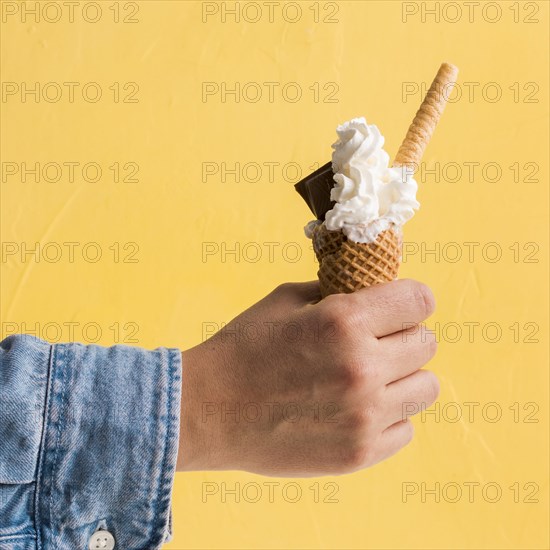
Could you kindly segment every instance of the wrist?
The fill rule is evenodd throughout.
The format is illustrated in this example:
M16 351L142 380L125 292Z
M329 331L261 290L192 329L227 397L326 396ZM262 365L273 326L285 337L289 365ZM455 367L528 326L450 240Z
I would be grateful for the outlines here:
M200 459L197 452L197 440L199 435L200 423L200 410L197 412L196 393L197 382L195 365L197 360L191 350L182 352L182 389L180 419L180 428L177 465L177 471L190 471L200 469Z
M223 468L223 448L218 415L213 417L206 414L210 407L219 407L220 399L216 392L217 378L215 371L216 357L215 348L201 344L182 353L182 389L180 423L180 434L177 465L177 471L218 470Z

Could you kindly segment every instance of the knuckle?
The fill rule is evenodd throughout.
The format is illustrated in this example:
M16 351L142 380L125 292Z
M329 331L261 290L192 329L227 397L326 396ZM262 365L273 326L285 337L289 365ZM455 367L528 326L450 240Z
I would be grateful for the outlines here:
M424 328L424 334L423 338L426 350L427 356L427 361L434 357L436 353L438 348L438 344L435 333L434 331Z
M331 319L337 318L341 315L343 310L341 296L336 294L333 294L326 297L319 303L320 313L324 318Z
M361 366L361 370L364 387L372 394L376 392L376 390L380 389L385 386L384 371L380 363L374 360L364 359ZM376 355L372 356L376 358Z
M425 385L426 399L429 404L431 404L435 402L439 395L440 389L440 385L438 379L434 373L430 371L426 371L425 378L426 378Z
M331 327L334 331L336 338L346 338L351 335L351 331L354 325L350 322L350 316L346 306L338 295L330 295L323 300L322 306L319 311L320 322L326 327Z
M357 399L358 396L368 396L375 397L379 389L384 386L383 377L383 370L380 365L375 362L369 360L362 355L348 353L344 360L335 363L335 367L337 374L337 380L343 385L346 397Z
M364 387L365 381L365 374L361 366L351 359L341 363L337 368L338 377L345 389L345 393L354 395Z
M413 287L413 295L415 302L418 306L424 318L428 317L434 312L435 308L435 299L433 294L429 287L422 283L416 283Z
M405 428L403 431L403 446L407 445L411 442L414 437L414 427L411 421L407 419L405 423Z
M288 282L284 282L275 287L275 288L272 293L275 294L284 294L288 293L291 289L293 285L293 284Z
M346 450L343 457L343 464L345 471L350 473L358 470L366 466L372 460L370 447L362 441L360 442L356 442L350 445Z
M402 343L406 344L413 345L417 344L419 340L423 340L423 335L421 327L418 323L403 322L402 327L401 335L401 339Z
M352 411L354 412L349 413L346 419L346 426L359 436L363 436L368 431L375 421L376 413L376 409L372 406L368 406Z

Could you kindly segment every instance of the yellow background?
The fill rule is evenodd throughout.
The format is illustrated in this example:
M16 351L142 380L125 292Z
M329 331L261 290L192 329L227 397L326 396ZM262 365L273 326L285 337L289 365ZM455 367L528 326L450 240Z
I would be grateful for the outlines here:
M430 83L441 61L449 60L460 67L460 83L476 83L463 88L463 97L449 106L424 158L428 168L457 162L463 169L459 181L419 181L420 211L405 229L410 249L456 243L465 257L452 264L457 247L439 258L410 254L399 275L425 281L434 291L439 308L429 324L447 329L431 367L441 379L440 413L446 404L458 403L467 418L466 402L479 402L472 420L449 421L456 408L436 422L433 416L415 419L416 437L412 444L392 459L362 473L328 480L338 484L337 503L315 502L310 487L316 480L297 480L304 493L298 503L287 502L276 489L273 504L265 496L257 503L212 497L202 502L203 481L228 485L274 481L242 473L177 474L173 508L175 538L165 548L461 548L548 548L548 2L499 2L501 18L477 8L471 23L464 4L459 22L451 10L423 22L420 11L403 22L401 1L339 1L335 23L314 22L313 2L300 2L302 16L297 23L285 22L278 7L273 21L239 22L219 14L203 22L201 2L138 1L137 23L114 23L113 2L101 2L103 16L96 24L84 21L77 7L74 22L23 21L20 12L2 22L1 79L6 82L99 82L104 94L96 104L84 101L78 91L73 104L64 96L55 104L12 95L2 100L2 162L99 162L103 178L92 184L77 174L75 182L22 181L16 174L1 181L2 242L47 244L79 242L74 263L64 253L57 263L5 255L2 259L1 302L2 337L15 329L31 331L37 322L42 336L54 338L62 323L75 322L75 341L95 340L95 332L81 332L87 322L101 329L100 344L124 342L148 347L165 346L190 347L201 341L206 324L225 322L283 281L314 279L317 267L302 228L312 215L278 170L272 183L264 172L259 182L202 177L203 163L297 163L305 174L315 162L328 162L337 124L361 114L381 128L389 154L393 156L421 99L421 93L402 99L403 83ZM304 92L301 101L250 102L201 96L202 82L236 82L298 82ZM465 493L457 503L417 495L401 501L404 482L426 485L480 483L472 503ZM113 102L112 83L138 82L138 103ZM111 164L137 162L139 182L113 182ZM137 263L115 262L109 246L138 243ZM310 85L338 84L337 103L314 102ZM480 496L481 486L493 482L503 488L500 502L489 503ZM94 264L78 253L89 242L99 243L104 256ZM501 166L502 176L498 182L486 181L479 170L489 162ZM241 249L239 256L203 255L204 245ZM503 258L491 264L481 253L487 242L500 245ZM485 404L495 402L502 411L502 419L490 423L481 413ZM491 343L492 329L485 324L494 322L503 332L499 342ZM526 483L537 484L536 503L523 502L530 490ZM478 242L472 263L467 259L466 242ZM532 161L539 171L530 181L523 166ZM472 182L464 163L480 163ZM321 18L329 16L334 7L319 3ZM509 167L517 162L522 166L518 183ZM495 89L493 82L503 91L499 101L489 102ZM518 504L509 488L516 482L521 490ZM539 245L532 264L523 261L533 247ZM278 243L271 262L265 243ZM302 254L298 262L288 261L297 245ZM519 403L520 421L514 423L513 403ZM523 342L535 326L537 342ZM523 421L536 406L535 424ZM120 1L121 18L133 9ZM514 342L513 324L518 322L520 342ZM470 342L468 323L479 323ZM257 262L250 261L258 247L263 253ZM453 343L457 325L465 332ZM534 82L539 89L526 104ZM114 323L126 328L116 337ZM519 246L519 263L510 247Z

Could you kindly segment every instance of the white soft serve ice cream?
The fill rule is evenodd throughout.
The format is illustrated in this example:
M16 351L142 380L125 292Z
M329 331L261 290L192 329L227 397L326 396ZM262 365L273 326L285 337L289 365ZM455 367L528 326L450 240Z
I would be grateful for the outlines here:
M374 242L380 232L394 226L401 226L414 215L414 210L420 208L416 198L417 184L410 171L400 167L389 167L390 157L383 147L385 140L376 126L367 124L365 118L356 118L337 127L339 140L333 144L332 166L336 183L331 192L331 199L337 202L334 207L326 213L325 223L328 230L341 230L350 240L360 243ZM306 233L311 234L312 225L307 225Z

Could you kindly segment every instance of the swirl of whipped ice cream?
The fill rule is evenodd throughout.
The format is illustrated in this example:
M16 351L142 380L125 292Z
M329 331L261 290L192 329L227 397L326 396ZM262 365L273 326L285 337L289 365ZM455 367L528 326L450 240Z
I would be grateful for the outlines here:
M401 167L389 167L390 159L388 153L383 149L384 139L376 126L367 124L365 118L355 118L337 127L339 139L333 144L332 167L336 184L331 191L331 199L337 202L326 214L325 223L328 230L341 230L350 240L360 243L374 242L380 232L393 226L401 226L412 217L419 204L416 199L417 184L409 170Z

